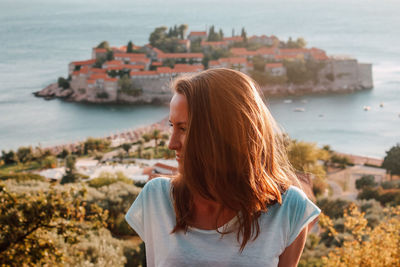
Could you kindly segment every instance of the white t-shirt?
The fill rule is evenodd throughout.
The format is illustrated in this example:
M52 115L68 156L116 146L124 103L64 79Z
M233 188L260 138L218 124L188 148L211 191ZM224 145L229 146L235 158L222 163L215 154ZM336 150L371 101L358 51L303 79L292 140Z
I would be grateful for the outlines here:
M170 178L156 178L147 183L128 211L125 217L130 226L134 229L145 243L147 263L148 267L157 266L218 266L278 266L279 257L283 252L296 238L303 229L307 225L319 215L320 209L311 202L299 188L292 186L282 195L282 205L277 203L270 207L267 212L261 214L259 219L260 233L256 240L247 243L241 254L239 251L240 245L237 240L237 234L234 232L223 236L215 230L203 230L191 227L186 234L182 231L171 234L176 222L176 217L172 202ZM219 230L228 229L232 226L237 218L234 218L224 226Z

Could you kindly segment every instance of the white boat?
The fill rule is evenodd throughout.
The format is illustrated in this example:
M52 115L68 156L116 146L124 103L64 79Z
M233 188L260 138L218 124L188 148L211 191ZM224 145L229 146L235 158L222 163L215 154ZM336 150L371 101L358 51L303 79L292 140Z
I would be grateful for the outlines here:
M384 103L382 101L380 104L381 109L384 105Z
M363 107L364 111L368 111L372 108L369 106L365 106Z
M288 104L292 103L292 100L291 99L287 99L283 101L283 103Z
M299 108L296 108L292 111L297 112L305 112L305 108L303 108L297 107Z

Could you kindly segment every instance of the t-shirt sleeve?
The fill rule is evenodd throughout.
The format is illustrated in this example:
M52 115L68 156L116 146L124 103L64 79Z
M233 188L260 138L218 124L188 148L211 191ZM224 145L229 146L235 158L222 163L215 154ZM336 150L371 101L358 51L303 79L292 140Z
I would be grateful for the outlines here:
M320 209L310 200L307 197L303 191L296 187L292 186L289 190L287 197L287 202L289 209L289 233L287 241L287 248L293 242L304 228L316 218L320 215Z
M149 183L147 183L141 191L129 209L125 216L125 219L127 222L135 231L140 237L144 242L145 240L144 230L145 220L144 211L146 210L146 206L145 208L147 196L149 193Z

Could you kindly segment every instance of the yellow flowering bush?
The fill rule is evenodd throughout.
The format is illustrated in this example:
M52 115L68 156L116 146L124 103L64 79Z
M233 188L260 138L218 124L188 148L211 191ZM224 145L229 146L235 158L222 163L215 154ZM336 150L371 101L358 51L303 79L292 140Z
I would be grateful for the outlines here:
M396 266L400 266L400 206L393 207L384 209L384 217L376 227L372 228L368 226L368 222L363 213L353 204L344 213L344 229L346 233L342 246L337 247L326 256L322 258L323 265L328 267L331 266ZM331 236L337 238L338 232L334 229L332 221L327 216L321 215L320 220L321 224Z

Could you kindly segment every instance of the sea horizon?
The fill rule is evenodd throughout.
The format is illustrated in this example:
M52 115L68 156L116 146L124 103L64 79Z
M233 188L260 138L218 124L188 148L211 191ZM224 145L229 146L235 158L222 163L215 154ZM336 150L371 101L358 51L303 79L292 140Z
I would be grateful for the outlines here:
M181 1L138 1L134 4L121 0L112 3L107 1L81 3L77 1L13 1L5 0L0 5L0 40L4 50L0 57L0 115L0 150L16 149L20 146L46 146L81 141L90 136L100 137L157 122L168 114L168 108L164 106L135 106L117 105L97 106L85 104L64 102L59 100L47 101L34 97L32 93L43 88L61 76L66 77L68 62L88 59L91 55L91 49L104 39L114 46L126 45L130 40L139 45L145 44L149 35L155 27L164 25L169 27L183 23L188 24L189 32L203 30L212 25L223 30L226 36L230 36L233 28L238 34L243 26L249 35L258 34L275 35L280 39L303 37L310 47L322 48L330 55L347 54L363 62L373 64L374 89L350 94L336 94L293 96L267 98L268 105L279 124L295 139L316 143L320 146L329 144L335 151L382 158L387 150L400 141L400 96L398 92L400 85L400 67L395 59L400 57L400 49L394 45L400 41L400 20L394 10L400 5L394 1L385 1L384 5L370 1L329 1L323 2L308 0L301 3L286 0L279 3L271 1L251 1L244 3L234 0L235 6L226 1L194 1L196 10ZM305 112L292 112L297 107L305 108ZM363 106L371 106L371 111L364 111ZM290 104L283 102L287 99L293 100ZM214 5L210 11L206 5ZM221 15L229 12L230 16ZM389 30L386 25L393 25Z

